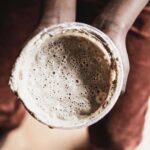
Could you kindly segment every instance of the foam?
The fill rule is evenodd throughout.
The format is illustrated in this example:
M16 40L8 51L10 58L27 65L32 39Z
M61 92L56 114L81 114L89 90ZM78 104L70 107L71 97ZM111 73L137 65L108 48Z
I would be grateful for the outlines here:
M77 124L80 122L84 121L101 107L102 110L109 92L110 82L110 58L105 56L107 55L103 52L104 47L102 45L101 49L97 47L95 43L90 41L85 37L81 36L79 33L73 35L61 34L61 37L59 34L54 37L52 37L47 34L43 36L36 41L31 45L30 43L25 49L29 49L23 52L17 62L12 75L11 86L13 91L17 92L19 96L29 108L33 110L37 109L36 117L40 116L40 112L44 116L43 121L44 123L47 118L47 124ZM29 107L29 103L31 103ZM32 107L36 106L36 108Z

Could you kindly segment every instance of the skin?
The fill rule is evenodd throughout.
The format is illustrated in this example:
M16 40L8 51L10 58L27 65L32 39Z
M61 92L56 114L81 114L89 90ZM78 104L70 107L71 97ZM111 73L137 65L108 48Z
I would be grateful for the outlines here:
M138 2L135 0L112 0L109 2L108 3L103 12L98 15L93 24L95 26L102 31L108 35L112 40L120 51L120 53L122 57L124 68L124 74L125 72L124 80L124 84L123 91L125 91L127 81L129 70L129 63L128 56L126 48L126 37L129 30L137 17L149 0L139 0Z
M126 41L127 34L129 30L134 22L136 18L144 7L148 2L148 0L141 0L137 2L136 0L113 0L108 2L104 10L97 17L94 22L94 25L108 35L112 40L115 44L119 50L122 57L125 72L124 85L123 91L126 92L120 96L117 103L111 112L103 119L97 123L89 127L89 133L91 145L91 149L97 150L117 150L134 149L141 139L141 135L143 127L144 121L144 117L147 107L147 103L144 99L148 99L148 95L139 96L141 92L139 90L139 94L137 94L137 90L135 90L137 84L144 88L140 90L146 90L146 85L144 87L142 82L138 81L135 76L137 71L140 79L142 69L138 68L133 65L130 67L132 67L128 78L129 69L129 62L126 47L126 42L129 43L129 41ZM132 40L132 36L128 36L128 39ZM138 129L133 125L138 124ZM128 46L129 50L133 47L129 48L131 44ZM145 76L147 82L149 81ZM126 90L126 83L128 88ZM136 104L138 100L138 106ZM128 81L127 83L127 77ZM132 57L131 60L132 62Z
M67 22L74 22L76 17L76 0L72 0L68 1L64 0L60 2L60 0L46 0L44 4L44 12L42 18L38 27L35 31L34 34L35 32L35 34L39 32L44 28L49 27L56 24Z
M68 1L64 0L60 2L60 0L46 0L44 4L44 9L42 19L40 19L40 23L39 24L33 32L33 30L35 27L37 23L35 22L38 18L35 18L35 21L34 21L30 22L26 25L26 30L22 31L17 34L21 35L21 40L16 43L16 47L4 47L1 51L0 68L0 73L2 74L0 77L0 133L1 135L4 130L8 131L8 129L12 129L18 127L22 121L25 115L25 109L17 98L11 91L8 84L9 77L11 73L11 69L18 55L19 51L24 43L25 39L30 36L31 37L27 39L29 39L44 28L52 25L64 22L75 21L75 16L76 2L77 1L73 0ZM11 35L10 37L10 41L8 38L8 42L9 41L15 42L15 36L11 40ZM36 13L35 9L39 9L39 4L41 3L39 3L35 6L38 8L33 8ZM30 31L34 33L31 35L29 35ZM16 5L14 2L14 6L18 5L18 1ZM12 57L8 58L9 57L8 53ZM32 7L32 3L31 1L31 5ZM37 15L35 16L39 16L41 15ZM15 27L17 28L17 24ZM13 9L13 4L12 7ZM34 13L33 16L35 15ZM19 22L18 25L19 27Z

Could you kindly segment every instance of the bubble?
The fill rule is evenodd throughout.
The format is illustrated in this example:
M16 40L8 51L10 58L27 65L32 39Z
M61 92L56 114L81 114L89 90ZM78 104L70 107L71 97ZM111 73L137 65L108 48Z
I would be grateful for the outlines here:
M79 80L76 80L76 83L79 83Z

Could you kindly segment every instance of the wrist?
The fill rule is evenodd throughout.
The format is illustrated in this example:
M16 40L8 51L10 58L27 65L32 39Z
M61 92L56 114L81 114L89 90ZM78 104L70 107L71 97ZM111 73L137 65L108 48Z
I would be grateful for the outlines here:
M137 3L137 0L111 0L104 9L101 14L99 14L95 21L94 25L105 33L110 37L113 38L117 36L117 37L125 39L126 36L129 29L130 29L136 18L141 11L149 0L139 0Z

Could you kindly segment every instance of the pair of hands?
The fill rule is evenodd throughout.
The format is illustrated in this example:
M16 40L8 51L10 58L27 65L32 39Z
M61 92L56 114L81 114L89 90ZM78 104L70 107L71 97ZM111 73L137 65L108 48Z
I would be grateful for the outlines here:
M142 0L137 3L137 1L135 0L113 0L110 2L106 2L107 4L105 6L104 11L99 14L98 14L92 19L94 20L92 25L93 25L102 31L111 38L121 54L124 67L124 86L123 91L125 91L125 88L127 80L129 69L129 63L127 54L125 41L127 32L137 16L142 9L145 5L148 0ZM35 31L34 34L38 32L44 28L51 25L66 22L75 21L76 11L76 0L72 0L68 1L64 0L51 0L46 0L45 3L45 7L43 16L40 24ZM10 91L6 81L5 83L6 85L1 88L0 91L1 96L0 97L0 128L12 128L17 126L21 121L24 115L24 111L23 107L14 95L10 92ZM10 70L4 69L4 71L9 72L6 76L6 78L9 78L11 67L10 67L5 66ZM128 9L129 3L131 8L129 8ZM137 8L136 10L132 9L136 7ZM23 42L19 43L23 45ZM91 0L86 0L87 1L91 2L89 1ZM92 2L96 2L96 0ZM13 56L17 56L16 54ZM12 62L11 62L10 66L11 66ZM5 76L5 72L3 75ZM32 31L31 28L30 31Z

